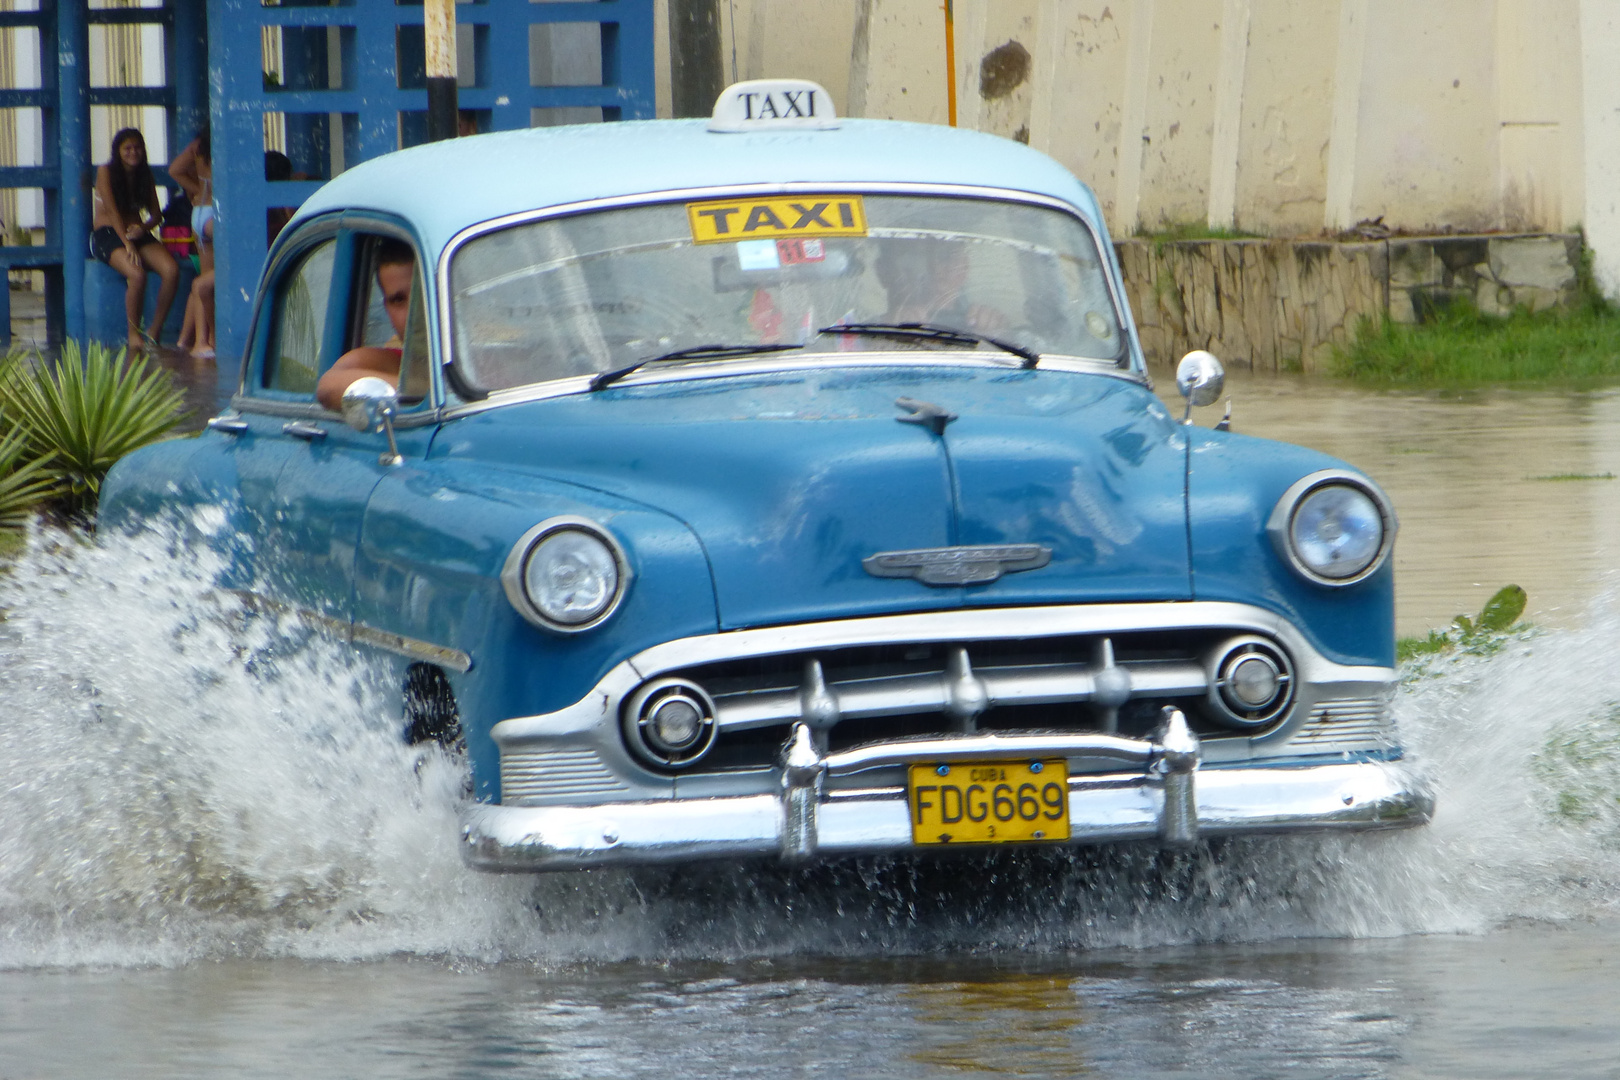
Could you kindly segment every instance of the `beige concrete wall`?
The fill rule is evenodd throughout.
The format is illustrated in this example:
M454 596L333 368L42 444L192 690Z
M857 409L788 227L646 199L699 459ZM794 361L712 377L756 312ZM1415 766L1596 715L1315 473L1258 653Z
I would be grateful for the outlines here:
M944 0L721 0L734 77L800 76L823 83L846 114L944 123L954 82L959 124L1022 140L1052 155L1093 188L1117 236L1199 222L1269 236L1310 236L1379 218L1390 228L1413 230L1567 230L1609 214L1615 240L1595 242L1601 264L1614 247L1612 283L1620 291L1620 212L1594 183L1620 177L1620 136L1588 135L1589 126L1612 126L1620 104L1620 0L1054 0L954 0L955 70L946 73Z
M1250 14L1238 125L1239 134L1232 214L1210 213L1210 223L1266 234L1310 234L1324 224L1329 138L1333 114L1334 72L1329 58L1336 56L1339 19L1334 3L1278 3L1257 3Z

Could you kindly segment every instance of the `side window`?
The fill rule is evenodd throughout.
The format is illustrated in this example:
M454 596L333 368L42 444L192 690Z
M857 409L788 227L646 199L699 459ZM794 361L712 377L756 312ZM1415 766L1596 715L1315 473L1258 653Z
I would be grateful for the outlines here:
M336 241L328 240L319 245L301 259L294 269L283 277L276 302L275 328L264 368L263 385L265 389L301 394L313 394L320 370L336 248Z
M427 398L430 385L429 360L423 279L420 263L410 245L391 237L373 236L364 240L365 257L359 261L364 270L358 293L364 300L356 309L350 348L392 352L398 359L398 387L403 405L417 405Z

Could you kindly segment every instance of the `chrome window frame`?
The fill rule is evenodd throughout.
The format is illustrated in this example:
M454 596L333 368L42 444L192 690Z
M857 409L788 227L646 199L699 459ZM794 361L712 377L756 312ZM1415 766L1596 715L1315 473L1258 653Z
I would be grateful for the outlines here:
M1078 207L1062 199L1019 190L973 185L894 182L828 182L759 183L674 189L579 201L505 215L463 228L452 236L440 253L436 274L442 378L447 389L464 385L453 372L455 358L450 267L461 246L486 235L521 225L603 211L706 199L843 192L865 195L904 195L1014 202L1059 211L1078 221L1090 237L1104 266L1104 278L1122 339L1122 357L1117 360L1061 356L1042 357L1042 367L1109 375L1150 386L1145 368L1139 368L1133 326L1100 230ZM805 358L783 353L756 360L723 360L725 373L738 375L881 365L1004 367L1007 360L996 352L977 355L910 352L812 355L838 358L811 363ZM442 416L447 419L513 403L540 400L588 392L592 376L564 376L509 389L485 391L482 397L447 402ZM625 386L716 377L714 366L706 365L638 373L619 382Z
M261 324L261 314L268 303L273 313L276 298L272 285L279 282L289 266L314 249L323 240L337 240L346 232L361 232L398 239L410 245L420 262L426 267L428 246L404 220L392 214L360 208L326 210L297 225L297 231L277 240L268 256L252 302L253 319L236 390L228 401L229 409L242 413L325 421L342 420L341 412L326 409L313 399L296 401L262 397L252 392L248 385L250 370L257 362L253 353L266 344L257 340L260 334L268 332ZM445 381L446 357L441 354L439 368L429 367L430 389L425 406L397 416L393 424L398 431L440 424L450 391ZM428 334L429 349L446 337L430 323ZM439 308L430 299L424 302L423 315L431 319ZM355 297L348 297L351 308Z

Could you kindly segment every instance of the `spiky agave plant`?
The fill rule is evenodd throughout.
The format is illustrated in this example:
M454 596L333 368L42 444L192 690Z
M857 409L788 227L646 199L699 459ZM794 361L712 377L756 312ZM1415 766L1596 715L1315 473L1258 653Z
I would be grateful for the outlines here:
M0 531L19 530L24 527L31 509L57 492L58 484L49 471L49 459L30 459L26 442L19 432L0 429Z
M122 348L115 351L95 342L82 351L76 342L67 341L54 365L34 356L15 357L0 372L0 426L13 431L25 443L24 456L43 465L43 472L55 486L55 499L68 515L84 519L93 513L102 480L112 465L125 454L164 437L184 418L183 396L163 370L141 357L130 359Z

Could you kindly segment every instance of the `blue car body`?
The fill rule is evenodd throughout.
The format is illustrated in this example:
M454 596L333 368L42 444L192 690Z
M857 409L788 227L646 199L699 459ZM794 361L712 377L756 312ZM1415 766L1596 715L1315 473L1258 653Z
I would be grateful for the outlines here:
M223 586L303 617L397 664L405 699L436 735L465 748L474 784L463 827L469 862L496 871L769 855L795 859L1001 841L997 835L924 836L921 769L1005 762L1062 763L1063 821L1009 838L1031 843L1407 826L1427 820L1430 797L1405 762L1387 712L1393 685L1393 575L1386 541L1370 568L1349 582L1313 577L1288 556L1286 511L1324 483L1347 485L1388 510L1376 488L1342 463L1306 449L1180 423L1153 395L1100 211L1089 191L1049 158L1013 142L969 132L879 120L720 133L699 120L609 124L479 136L409 150L352 168L319 190L280 235L266 263L240 394L198 439L155 445L119 462L103 489L103 522L128 529L190 507L223 507L228 525L208 539L231 557ZM508 288L498 276L464 287L455 260L481 238L648 206L686 206L693 220L717 199L803 198L809 193L900 204L913 196L1060 214L1095 245L1100 337L1117 343L1112 357L1043 355L1032 365L990 345L837 334L838 350L806 330L805 349L646 366L593 387L604 366L490 389L476 385L468 352L509 331L469 329L478 289ZM376 243L407 242L419 269L411 325L426 360L418 400L400 402L387 430L357 430L314 399L314 379L359 340ZM535 527L552 521L600 537L616 564L613 606L582 631L521 610ZM796 269L782 262L754 288L721 244L687 250L715 254L714 287L734 325L769 325ZM844 274L866 273L885 256L861 244L907 243L928 231L871 225ZM1256 706L1232 705L1238 663L1258 655ZM805 275L825 273L834 246L786 242L766 258L822 257ZM955 227L927 235L977 255L996 244ZM1020 265L1059 265L1024 239ZM677 697L668 737L646 728ZM672 750L695 722L703 747Z

